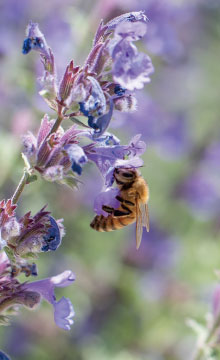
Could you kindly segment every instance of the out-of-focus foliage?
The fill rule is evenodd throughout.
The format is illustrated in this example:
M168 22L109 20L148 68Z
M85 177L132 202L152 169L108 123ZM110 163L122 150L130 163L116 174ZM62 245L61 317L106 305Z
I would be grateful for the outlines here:
M135 230L133 226L111 233L97 233L88 227L93 215L94 196L101 190L102 182L92 164L87 164L84 169L79 190L75 191L39 180L26 188L18 209L21 216L29 209L35 212L47 202L55 217L65 219L66 235L61 246L56 253L42 254L38 262L39 278L50 276L69 268L77 274L74 287L63 289L62 294L71 298L76 312L75 323L71 331L67 333L57 328L53 322L51 309L47 305L31 313L24 310L11 326L0 328L0 348L17 360L37 359L128 360L171 360L188 359L194 348L195 336L186 324L186 318L193 318L203 323L205 313L210 310L213 288L217 281L213 270L220 268L220 227L219 214L220 134L219 69L220 5L218 1L150 0L61 1L55 0L2 0L0 6L0 27L1 33L0 54L1 156L0 198L10 197L16 186L22 171L20 136L28 130L36 131L43 115L48 109L38 94L39 86L35 80L36 74L40 74L40 61L34 54L24 57L21 50L25 27L29 20L38 22L55 54L60 75L72 57L76 65L83 62L91 46L92 38L101 18L108 20L124 12L134 10L145 10L148 17L148 34L141 46L152 58L156 70L145 92L139 91L137 112L125 116L115 112L112 125L115 131L126 144L133 134L140 132L147 143L145 163L142 173L150 187L150 215L151 229L149 234L145 234L139 251L135 251Z

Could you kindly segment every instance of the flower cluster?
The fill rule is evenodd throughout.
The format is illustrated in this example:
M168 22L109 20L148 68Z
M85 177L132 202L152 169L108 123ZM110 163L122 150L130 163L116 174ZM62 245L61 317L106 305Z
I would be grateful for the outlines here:
M50 216L50 212L45 211L45 207L39 211L36 215L32 217L30 211L18 220L15 215L15 210L17 205L12 204L12 200L5 201L3 200L0 204L1 219L0 222L1 246L14 260L33 256L42 251L56 250L60 244L64 234L64 230L61 219L57 221L52 217Z
M30 132L23 136L23 157L25 164L24 175L11 199L0 202L0 247L5 251L0 254L0 322L7 322L7 315L15 309L17 305L23 305L29 308L34 308L44 298L54 306L54 318L57 325L63 329L68 330L73 322L74 311L70 300L63 297L57 302L54 292L55 287L64 287L69 285L76 279L71 271L66 271L56 276L38 281L21 283L18 279L19 274L23 273L27 276L37 276L37 265L28 261L35 259L40 252L54 251L60 246L64 231L62 220L55 220L44 207L34 216L29 212L19 219L16 215L17 202L25 186L31 182L36 180L39 175L45 180L75 186L87 162L94 162L103 177L103 190L97 197L94 208L97 214L102 213L102 205L106 204L115 208L120 207L117 199L118 189L113 187L115 169L127 168L136 169L143 165L143 161L140 157L144 152L146 147L139 134L133 137L128 145L121 145L119 139L107 130L113 117L114 109L128 112L136 109L136 99L134 90L143 88L144 84L150 81L149 75L154 71L150 58L144 53L139 52L134 43L146 34L146 16L140 11L124 14L106 23L101 22L95 35L92 48L83 66L76 66L72 59L68 65L61 80L57 78L54 56L37 24L30 22L27 28L27 35L23 44L23 54L27 54L33 49L40 54L44 70L43 75L40 80L42 87L40 94L56 114L56 119L52 119L45 113L36 136ZM65 130L62 126L65 120L71 120L74 124Z
M70 285L75 279L74 274L70 271L66 271L56 276L38 281L21 283L15 278L13 269L5 253L1 253L0 256L0 308L1 314L3 311L5 315L1 315L0 321L6 323L8 322L7 315L11 313L6 311L12 308L16 311L16 305L25 306L31 309L35 308L40 302L42 297L54 306L54 318L57 325L64 330L69 330L70 326L73 322L72 317L74 316L74 312L70 299L63 297L57 302L54 292L55 287L65 287Z
M47 44L45 38L39 29L37 24L31 22L27 29L27 37L24 41L23 49L23 53L26 54L32 49L38 51L41 56L44 68L44 73L41 79L43 88L40 93L48 103L50 107L56 111L61 116L72 118L76 116L83 116L87 118L88 125L93 131L93 137L96 138L102 135L107 129L110 123L113 113L113 109L124 111L133 111L136 103L134 94L130 91L143 88L144 84L150 81L149 75L153 72L153 68L150 58L144 53L138 52L134 42L142 38L146 32L146 17L142 11L122 15L112 20L105 25L101 22L95 36L92 48L83 66L74 66L73 60L68 65L61 80L58 83L54 62L54 57L51 50Z

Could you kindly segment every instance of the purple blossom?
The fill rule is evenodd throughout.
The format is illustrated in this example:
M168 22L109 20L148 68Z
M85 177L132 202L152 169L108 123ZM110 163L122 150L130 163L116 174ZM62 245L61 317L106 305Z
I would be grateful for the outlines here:
M7 355L2 351L0 351L0 360L10 360L9 356Z
M2 276L8 268L10 265L10 263L7 256L5 252L1 252L0 255L0 276Z
M140 140L141 135L137 135L133 137L128 145L118 145L108 146L100 144L99 146L93 144L84 147L84 150L87 155L88 159L95 162L101 173L107 182L109 185L109 180L106 179L113 176L114 168L122 166L128 167L132 166L137 167L142 166L143 162L140 158L140 162L137 158L145 152L146 146L144 142ZM125 156L127 156L131 159L127 160L124 160Z
M106 24L107 30L107 31L112 30L113 30L121 23L127 22L131 22L132 23L141 21L146 22L147 20L147 18L143 11L135 11L137 12L132 12L123 14L111 20Z
M0 298L1 316L7 315L8 309L12 308L16 305L21 305L25 306L29 308L33 308L39 303L40 299L39 294L32 291L26 290L24 289L22 284L14 277L13 268L8 260L6 255L0 254L0 284L1 294ZM15 265L18 266L18 264Z
M24 153L33 167L48 181L61 181L65 176L70 175L71 168L74 160L71 157L71 151L69 150L69 155L66 149L71 149L71 145L78 143L78 136L82 131L77 130L75 125L69 128L66 132L60 127L56 133L49 134L55 121L51 120L51 122L46 114L42 120L37 137L29 133L23 137ZM75 162L79 161L76 157Z
M147 55L143 53L139 53L136 47L132 42L141 38L145 34L146 30L146 25L142 22L131 23L129 22L122 22L117 26L115 31L114 38L110 41L109 46L109 52L112 57L113 61L113 65L112 72L114 81L120 84L124 88L130 90L139 89L143 88L144 84L150 81L149 75L153 72L153 67L150 59Z
M24 41L22 50L23 54L28 54L32 49L38 51L47 58L49 59L50 58L50 54L49 49L44 36L40 30L38 26L38 24L30 22L28 25L26 32L27 33L27 37Z
M60 246L61 242L61 236L59 227L56 221L53 217L50 216L49 218L50 222L50 226L48 227L47 232L43 237L43 245L41 249L41 251L47 251L51 250L54 251Z
M181 196L188 205L192 211L194 215L203 219L206 218L211 218L219 212L220 206L219 196L219 192L209 175L198 170L194 173L190 174L181 187Z
M212 308L214 317L217 318L219 314L220 308L220 285L219 285L215 288L212 300L213 304L212 302Z
M3 215L5 210L2 206L2 214L5 219L2 223L1 230L1 240L3 245L7 247L7 251L10 247L10 253L17 259L24 257L28 254L35 254L43 251L56 250L60 244L64 234L63 227L61 220L57 221L51 217L49 212L45 211L45 207L40 210L35 216L31 216L31 212L26 213L21 219L16 219L14 211L16 206L11 204L11 200L8 200L6 207L7 211L12 215L8 218L8 214ZM32 274L36 273L36 268L29 269Z
M119 195L119 189L115 188L109 188L102 192L98 194L99 195L95 198L94 205L94 211L95 211L97 215L102 215L106 216L110 215L106 213L102 208L103 205L108 205L108 206L113 208L116 209L120 206L120 202L115 197Z
M17 236L20 234L20 226L15 216L15 210L17 206L17 205L12 204L12 200L10 199L5 202L3 199L0 203L0 250L6 245L8 240L12 237Z
M72 304L68 298L63 297L58 301L56 301L55 292L54 294L55 287L65 287L71 285L75 278L74 274L69 270L67 270L57 276L25 284L24 288L35 292L37 293L46 300L53 305L54 309L54 318L56 325L65 330L70 330L70 327L73 323L72 317L74 316L74 312Z
M82 171L82 167L87 161L88 160L86 154L85 155L83 148L76 144L72 144L74 145L70 145L65 149L67 152L72 165L71 169L79 175L81 175Z

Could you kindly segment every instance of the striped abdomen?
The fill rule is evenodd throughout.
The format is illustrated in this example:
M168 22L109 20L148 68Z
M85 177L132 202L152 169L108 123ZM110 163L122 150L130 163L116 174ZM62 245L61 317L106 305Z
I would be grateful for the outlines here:
M107 232L120 229L136 221L136 215L137 214L133 213L132 214L125 216L120 216L114 217L116 216L108 215L109 216L105 217L102 215L97 215L93 220L90 225L94 230L102 232Z

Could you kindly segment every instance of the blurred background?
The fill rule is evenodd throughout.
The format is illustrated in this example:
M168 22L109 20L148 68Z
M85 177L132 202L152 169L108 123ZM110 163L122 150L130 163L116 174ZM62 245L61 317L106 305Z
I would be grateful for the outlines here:
M92 38L102 17L106 21L125 12L144 9L149 19L147 35L139 46L151 56L155 69L151 83L142 91L137 92L138 108L133 114L115 112L111 130L125 145L136 133L142 133L147 146L142 173L150 188L150 234L145 232L139 252L135 248L135 230L133 226L111 233L98 233L89 228L89 224L94 215L92 202L102 188L102 178L93 164L85 165L80 189L75 191L40 180L27 187L19 203L18 212L20 216L30 210L35 214L46 202L53 216L65 220L66 234L61 247L54 253L42 253L38 261L39 279L70 269L75 272L77 281L71 287L57 291L58 298L63 295L70 297L76 311L75 322L70 332L63 331L55 325L51 306L45 302L35 311L22 310L19 316L12 319L11 327L0 327L0 348L17 360L64 360L175 360L188 359L194 348L196 337L185 321L190 317L205 323L205 314L211 310L211 299L217 280L214 270L220 268L220 160L220 127L219 123L220 103L219 67L220 49L220 4L218 0L201 1L179 0L37 0L0 0L0 74L1 78L0 89L1 122L0 141L1 146L0 159L0 198L10 198L21 176L23 165L21 158L21 135L29 130L35 132L44 113L55 116L38 94L40 88L36 79L41 73L41 64L36 52L23 57L21 49L27 23L31 20L38 23L54 53L60 77L71 58L77 64L82 64L91 46Z

